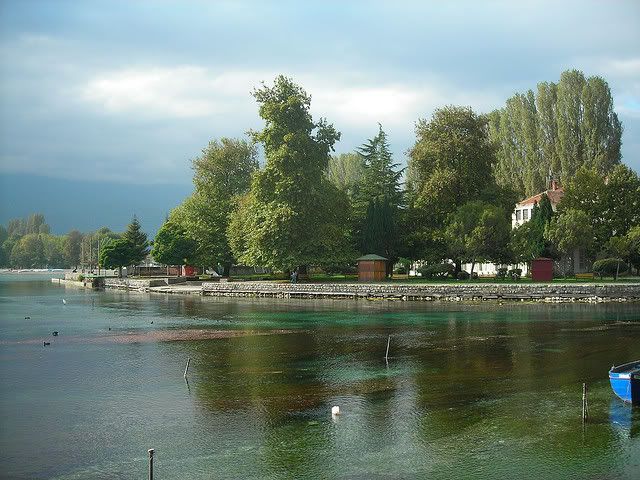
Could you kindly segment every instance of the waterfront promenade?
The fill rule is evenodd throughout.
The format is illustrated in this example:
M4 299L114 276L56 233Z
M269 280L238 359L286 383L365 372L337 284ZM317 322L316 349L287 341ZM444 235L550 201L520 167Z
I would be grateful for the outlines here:
M94 283L54 279L55 282L80 286L137 291L167 294L184 294L225 297L251 297L292 298L371 300L428 301L463 302L491 301L495 302L518 301L545 302L640 302L640 283L600 283L596 282L580 283L473 283L469 282L447 283L295 283L267 281L209 282L186 282L174 283L177 279L126 279L106 278Z

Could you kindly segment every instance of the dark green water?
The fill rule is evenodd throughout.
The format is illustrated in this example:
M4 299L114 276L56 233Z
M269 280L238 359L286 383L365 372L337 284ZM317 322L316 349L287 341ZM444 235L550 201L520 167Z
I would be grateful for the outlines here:
M56 286L43 277L0 275L0 471L3 478L110 479L146 478L147 448L156 448L155 479L335 479L465 478L640 479L640 412L617 401L609 389L607 374L610 365L640 358L640 308L636 305L452 305L411 303L242 300L83 291ZM590 421L583 430L581 422L581 382L589 383ZM388 334L392 335L389 365L383 359ZM182 377L188 357L191 361L188 385ZM332 420L331 406L339 405L343 414Z

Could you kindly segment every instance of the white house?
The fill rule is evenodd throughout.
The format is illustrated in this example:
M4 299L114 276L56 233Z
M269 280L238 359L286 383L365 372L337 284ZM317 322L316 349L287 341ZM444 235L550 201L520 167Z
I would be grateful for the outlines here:
M544 194L546 194L550 201L552 209L555 213L558 204L564 195L564 190L557 185L556 181L552 181L550 189L525 199L516 204L512 217L512 228L516 228L531 219L532 211L535 204L539 204Z
M550 201L552 209L555 213L558 204L564 195L564 190L559 186L555 180L551 182L550 189L527 198L516 204L512 216L512 229L517 227L530 220L532 215L533 207L541 201L543 195L546 194ZM492 263L480 263L475 265L474 271L480 276L492 276L496 274L498 266ZM471 264L462 264L462 269L471 272ZM523 275L527 273L527 264L518 265L523 271Z

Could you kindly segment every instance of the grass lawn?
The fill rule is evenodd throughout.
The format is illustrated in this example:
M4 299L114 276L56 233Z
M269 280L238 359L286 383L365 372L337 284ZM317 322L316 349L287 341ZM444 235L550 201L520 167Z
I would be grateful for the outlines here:
M450 278L436 279L428 279L420 277L409 277L406 275L395 274L393 278L387 279L384 283L392 284L397 283L426 284L454 284L471 283L475 284L492 283L508 284L533 283L531 278L524 277L517 281L510 279L497 279L494 277L481 277L476 279L460 280ZM611 277L588 279L577 279L574 277L560 278L556 278L550 283L559 284L594 283L640 283L640 277L636 276L628 276L626 277L621 277L616 281ZM311 274L308 280L300 280L304 283L353 283L358 281L356 274L337 274L333 275L323 274ZM257 275L235 276L231 280L258 281L289 281L289 278L283 274L264 275Z

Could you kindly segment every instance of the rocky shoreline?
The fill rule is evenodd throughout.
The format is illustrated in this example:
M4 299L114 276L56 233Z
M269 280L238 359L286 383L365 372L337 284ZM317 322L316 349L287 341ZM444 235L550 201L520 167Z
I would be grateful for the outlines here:
M631 283L603 284L592 283L576 284L534 284L530 283L514 284L487 283L477 284L470 283L450 284L369 284L365 283L349 284L298 284L263 282L237 282L223 283L205 282L202 286L203 294L215 296L269 297L284 298L330 298L399 300L404 301L443 301L447 302L484 301L583 302L640 302L640 284Z

